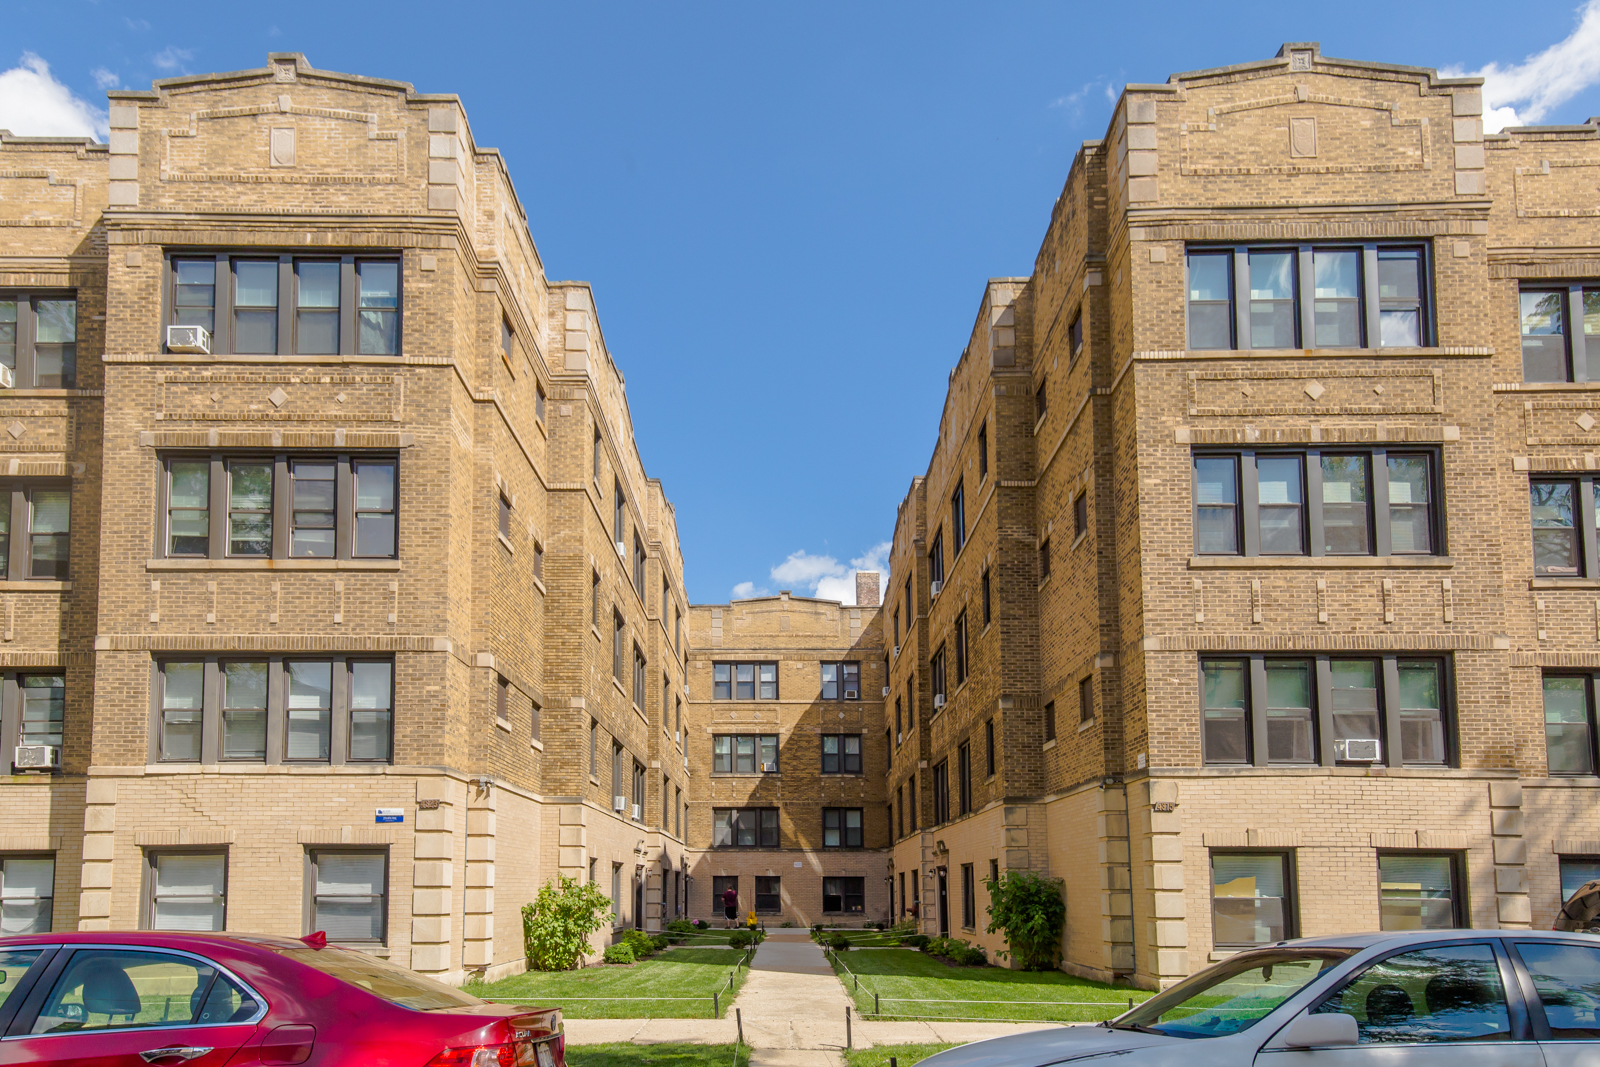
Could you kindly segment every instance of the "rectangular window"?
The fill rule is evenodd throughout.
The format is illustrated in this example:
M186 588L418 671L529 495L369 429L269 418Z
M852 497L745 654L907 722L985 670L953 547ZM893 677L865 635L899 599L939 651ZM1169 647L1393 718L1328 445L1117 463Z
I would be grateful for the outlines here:
M1046 742L1055 740L1057 736L1055 705L1052 701L1046 703L1043 712L1044 737Z
M598 424L593 430L592 453L592 476L598 488L602 470L602 436Z
M934 536L928 554L930 589L930 597L937 595L938 587L942 585L945 575L943 545L943 532L942 527Z
M995 731L993 719L985 722L985 765L987 777L993 777L996 772L996 750Z
M987 423L986 419L980 425L977 434L977 454L978 472L980 483L986 479L989 469L989 456Z
M1315 450L1300 452L1247 451L1224 454L1195 454L1193 475L1194 545L1197 555L1275 555L1433 555L1443 542L1436 506L1437 453L1401 452L1381 448L1352 453Z
M962 914L962 927L971 931L976 928L977 919L976 892L974 869L972 864L963 864L961 868Z
M144 929L216 932L226 928L226 900L227 852L153 851L147 854L147 892Z
M942 644L930 660L930 671L931 683L935 701L935 711L941 708L946 698L946 660L945 649Z
M1036 423L1043 418L1048 409L1047 379L1041 381L1037 387L1034 395Z
M968 673L968 632L966 612L963 610L957 617L954 626L955 663L956 675L956 682L958 686L966 680Z
M916 777L913 773L907 780L907 813L908 829L913 832L917 831L919 817L918 812L918 800L916 782Z
M618 798L623 798L623 784L624 748L613 740L612 774L612 788L613 804L615 804Z
M981 600L983 624L986 628L992 622L992 606L991 573L989 569L985 569L981 576Z
M895 699L895 736L897 745L903 743L904 735L904 727L902 697L897 695Z
M400 272L398 260L347 255L339 257L250 257L176 255L170 258L167 282L170 323L204 327L211 335L212 353L280 355L396 354L399 350Z
M47 483L0 483L0 579L68 580L70 574L71 491L69 486Z
M497 515L496 526L498 535L509 543L511 530L512 504L508 496L503 491L497 494Z
M860 664L853 662L830 662L821 664L821 699L832 700L860 700Z
M957 772L958 787L957 791L958 805L958 815L968 815L972 809L971 770L971 756L970 743L964 742L958 747Z
M713 848L779 848L779 835L778 812L777 808L757 808L741 809L717 808L713 811Z
M858 734L827 734L821 736L821 774L862 774L862 736Z
M619 685L626 681L628 645L626 639L625 625L620 613L613 611L613 672L614 678Z
M1094 687L1094 681L1092 676L1080 680L1078 690L1080 709L1080 724L1093 722L1095 718Z
M0 294L0 363L14 371L15 388L70 389L76 386L76 297L68 294L37 294L9 292Z
M52 927L53 903L54 860L51 855L0 854L0 933L6 936L50 932Z
M827 848L857 848L862 847L863 808L823 808L823 846Z
M1292 881L1289 853L1213 853L1211 857L1213 942L1216 948L1253 947L1295 937L1292 906L1289 891Z
M897 607L893 613L893 643L897 654L901 642L900 639L900 611Z
M832 877L823 879L823 912L828 913L864 913L864 891L865 879L861 877Z
M1051 561L1050 540L1047 538L1040 542L1038 550L1039 579L1041 583L1051 575Z
M645 768L635 761L632 772L632 800L633 808L632 817L635 822L643 822L646 801L645 790Z
M912 577L908 575L904 589L904 600L907 617L907 633L909 637L910 628L916 617L916 611L913 593L914 589Z
M633 645L633 670L632 699L635 706L641 710L645 709L646 699L646 660L638 645Z
M755 884L755 912L760 913L780 913L782 909L781 896L781 878L776 876L756 876L754 880Z
M1457 854L1380 853L1378 857L1380 886L1380 929L1385 930L1448 930L1462 926L1460 882L1460 858Z
M1081 308L1074 315L1067 331L1068 346L1071 354L1071 359L1075 359L1081 352L1084 341L1083 317Z
M720 734L713 737L713 774L741 774L774 773L778 772L778 734L752 735L730 735Z
M1596 773L1597 763L1595 746L1594 681L1590 675L1563 675L1546 673L1542 678L1548 773L1552 775L1592 775Z
M1432 343L1431 306L1425 249L1418 247L1367 243L1325 246L1303 245L1280 247L1194 247L1187 254L1189 347L1196 350L1397 347L1421 347Z
M948 760L939 763L933 770L933 789L934 823L938 825L949 821L949 787Z
M959 480L951 498L952 557L959 556L965 541L964 486Z
M510 682L504 676L496 674L495 683L495 717L500 724L509 724L509 702Z
M1571 476L1560 478L1536 478L1530 482L1530 512L1534 574L1538 578L1562 578L1593 577L1600 573L1600 565L1597 561L1595 479L1588 476Z
M598 776L598 766L597 762L598 752L598 722L592 719L589 726L589 774L593 777Z
M259 660L239 660L215 656L160 661L157 665L156 724L153 759L166 762L260 762L387 763L392 759L393 713L393 661L342 656L319 660L272 657Z
M1074 529L1074 536L1075 540L1088 532L1088 516L1087 491L1077 495L1073 503Z
M619 554L625 556L626 551L624 547L626 539L626 498L619 481L614 486L614 521L613 530Z
M602 617L601 579L598 572L591 571L591 625L597 630Z
M1560 901L1564 902L1570 899L1581 887L1589 882L1600 880L1600 857L1590 856L1559 856Z
M718 662L713 664L713 700L778 700L778 663L736 663Z
M331 943L355 945L380 945L386 943L387 921L386 911L388 854L386 850L357 850L311 849L308 855L309 876L306 883L310 891L307 909L307 932L323 931Z
M24 674L16 677L20 710L18 743L22 745L45 745L59 748L63 742L65 699L64 675L51 674Z
M635 588L642 601L645 595L645 578L646 552L636 533L633 544L633 579Z
M1520 292L1520 313L1524 380L1530 382L1585 382L1600 378L1600 362L1592 370L1588 362L1590 355L1600 360L1600 339L1600 287L1592 282L1541 286Z

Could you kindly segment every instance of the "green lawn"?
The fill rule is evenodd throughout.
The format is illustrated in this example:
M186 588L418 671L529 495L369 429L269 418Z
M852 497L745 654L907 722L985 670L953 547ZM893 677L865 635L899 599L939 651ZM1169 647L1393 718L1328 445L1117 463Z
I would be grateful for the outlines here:
M1072 1022L1105 1020L1126 1010L1130 996L1138 1003L1151 994L1073 977L1060 971L1025 972L999 967L956 967L913 949L834 953L834 966L863 1018L925 1018ZM874 992L879 998L875 1015Z
M598 965L565 972L527 972L489 984L469 985L466 990L485 999L526 1002L561 1008L567 1018L713 1018L713 991L721 990L720 1007L724 1014L748 971L739 968L732 990L727 990L729 974L745 953L729 948L683 948L670 949L631 965Z
M890 1067L890 1058L896 1059L896 1067L911 1067L923 1058L956 1046L952 1044L910 1044L880 1046L867 1050L849 1050L844 1054L847 1067Z
M627 1043L608 1043L587 1045L567 1045L565 1055L567 1067L735 1067L735 1046L731 1044L709 1045L670 1043L642 1045ZM740 1067L747 1067L750 1053L749 1048L739 1047L737 1061Z

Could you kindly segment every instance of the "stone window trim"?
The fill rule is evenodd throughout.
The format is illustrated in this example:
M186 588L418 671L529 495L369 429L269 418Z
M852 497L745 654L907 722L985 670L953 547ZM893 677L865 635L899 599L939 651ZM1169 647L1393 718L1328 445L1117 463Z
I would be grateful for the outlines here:
M1432 250L1426 242L1331 241L1321 242L1284 242L1256 245L1192 244L1186 249L1185 274L1186 346L1191 350L1373 350L1383 347L1418 348L1430 346L1437 335L1434 311ZM1292 256L1286 295L1270 289L1251 289L1251 253L1259 257L1280 254ZM1356 252L1354 285L1345 293L1337 283L1320 289L1316 284L1316 256ZM1416 259L1416 296L1385 292L1380 284L1381 262L1392 261ZM1252 344L1254 311L1262 314L1263 324L1277 316L1273 305L1282 305L1290 342L1259 346ZM1414 315L1414 338L1392 346L1383 345L1384 313ZM1224 283L1221 293L1196 289L1196 257L1222 261ZM1336 339L1344 343L1317 344L1319 301L1328 317L1328 330L1353 330L1354 336ZM1197 332L1210 329L1217 336L1197 338ZM1198 314L1208 310L1212 313L1203 321Z
M70 479L0 479L0 507L3 511L4 527L0 532L0 581L64 583L70 576L71 507L73 502ZM62 509L61 494L66 494L66 508ZM39 514L41 508L48 509L44 517Z
M780 847L781 834L777 807L719 807L713 809L713 849L774 849ZM751 843L741 843L740 839L748 834Z
M329 943L350 946L366 950L376 946L387 946L387 933L389 926L390 873L391 865L390 849L386 846L339 847L309 846L304 849L303 870L303 912L302 927L308 935L318 931L317 910L319 901L318 886L319 863L325 857L347 856L382 857L382 877L380 891L376 894L362 894L370 899L376 896L377 926L383 935L376 939L353 938L329 936Z
M1569 281L1553 280L1524 281L1518 294L1524 382L1581 383L1600 380L1600 280Z
M211 335L211 354L271 357L332 356L399 356L403 350L404 296L404 264L392 253L327 253L169 249L164 257L162 323L206 326ZM247 305L236 303L236 267L242 262L273 262L277 264L275 304ZM315 263L339 265L339 301L335 307L301 306L300 265ZM275 351L239 353L235 341L236 312L258 307L261 312L274 311ZM337 316L336 352L297 351L301 348L325 348L329 345L303 343L311 328L302 329L303 317L331 311ZM364 298L375 302L365 306L359 270L363 264L392 265L396 268L395 294ZM181 263L214 263L209 305L201 287L178 284ZM392 338L392 344L363 344L361 325L364 312ZM165 351L165 329L160 340Z
M1210 883L1213 948L1219 949L1238 949L1251 948L1298 936L1296 880L1297 874L1294 850L1227 849L1210 851L1207 864ZM1233 859L1270 863L1276 860L1276 872L1281 882L1280 895L1262 894L1259 885L1253 886L1257 891L1255 896L1246 898L1230 892L1227 883L1219 883L1219 861L1226 862ZM1228 904L1241 899L1255 901L1248 909L1254 918L1265 918L1271 936L1259 940L1219 939L1219 914L1228 909ZM1272 915L1261 915L1263 904L1277 916L1278 924L1275 930L1271 925ZM1234 914L1234 926L1240 925L1239 914Z
M821 761L821 774L832 776L857 776L863 774L863 735L858 733L830 733L821 735L820 743ZM830 741L834 751L829 751Z
M14 371L15 390L76 388L78 294L72 289L2 289L0 293L0 363ZM41 335L51 339L40 341Z
M840 850L859 849L864 847L864 808L824 807L822 811L822 847L827 850Z
M170 653L153 658L150 684L151 702L149 762L153 765L196 764L204 766L271 765L341 766L347 764L373 766L392 765L396 710L394 657L359 654L306 655L273 653L269 655ZM264 756L260 758L223 758L224 674L229 663L264 663L267 668L267 704L265 709ZM289 725L289 675L286 666L291 663L331 663L327 759L292 758L287 756ZM368 664L388 667L388 708L352 708L352 668ZM173 664L198 664L201 668L200 707L167 705L168 669ZM354 718L352 711L369 711L387 714L387 721L374 717L387 734L375 736L384 756L368 758L352 755ZM167 757L164 748L182 749L183 743L166 739L170 729L182 729L192 724L197 727L199 758ZM198 716L177 716L181 712L199 712Z
M152 930L157 928L155 924L158 899L158 873L161 859L172 856L221 857L223 877L220 892L221 921L215 929L219 932L227 928L227 913L229 897L228 885L231 874L230 849L228 845L199 845L191 846L144 847L141 866L140 909L138 925L139 930Z
M1415 558L1440 557L1448 555L1441 455L1437 448L1380 446L1356 448L1193 450L1191 468L1193 548L1195 557L1334 557ZM1285 460L1294 462L1293 482L1273 482L1272 500L1266 499L1261 488L1261 465L1271 462L1288 470ZM1361 482L1330 482L1327 473L1328 463L1361 460ZM1425 499L1419 500L1410 482L1394 476L1394 464L1413 464L1420 459L1425 466L1420 486ZM1347 542L1330 552L1330 542L1342 537ZM1336 486L1349 500L1331 499ZM1356 500L1351 488L1358 488L1368 499Z
M65 674L58 668L34 668L0 673L0 754L0 766L15 774L36 774L41 772L13 768L16 746L27 744L45 744L59 749L63 746L67 704ZM60 773L58 766L45 773Z
M1460 764L1452 657L1435 653L1327 654L1216 653L1200 657L1198 677L1202 762L1208 766L1341 766L1458 768ZM1374 762L1342 760L1337 749L1338 716L1355 712L1336 703L1333 670L1334 664L1373 665L1376 684L1374 713L1378 724L1379 758ZM1310 703L1296 720L1309 735L1307 758L1280 760L1269 759L1271 727L1294 729L1281 708L1277 717L1270 713L1269 665L1300 666L1306 669ZM1243 707L1223 703L1208 707L1207 668L1222 668L1237 672ZM1425 682L1428 672L1433 673L1437 709L1405 709L1401 668ZM1426 748L1439 754L1441 759L1404 760L1408 745L1415 751L1423 750L1419 732L1430 732ZM1407 726L1413 731L1408 741Z
M718 734L712 736L713 758L711 774L716 777L728 776L773 775L782 772L779 756L780 738L778 734ZM764 770L768 764L773 770Z
M164 560L228 560L266 565L266 560L398 560L399 522L399 456L386 452L173 452L160 453L158 518L153 557ZM262 512L232 506L239 501L230 500L231 472L235 466L272 464L270 503L265 512L269 553L233 552L232 517ZM332 516L333 545L331 553L291 555L297 531L314 529L303 518L313 510L295 508L297 467L333 465L334 471ZM206 507L200 508L174 491L174 465L206 463L205 483ZM357 487L363 469L371 469L376 477L383 468L388 468L389 500L368 500L368 506L359 505ZM189 515L199 515L205 524L204 547L198 546L199 537L183 535L183 519ZM373 538L364 547L357 535L366 523L371 523Z

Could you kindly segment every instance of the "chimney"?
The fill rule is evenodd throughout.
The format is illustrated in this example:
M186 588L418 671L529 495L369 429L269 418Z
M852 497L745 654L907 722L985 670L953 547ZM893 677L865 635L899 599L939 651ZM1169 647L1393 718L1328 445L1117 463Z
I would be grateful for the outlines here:
M859 607L875 607L880 605L879 592L879 573L875 571L857 571L855 576L856 584L856 593L855 604Z

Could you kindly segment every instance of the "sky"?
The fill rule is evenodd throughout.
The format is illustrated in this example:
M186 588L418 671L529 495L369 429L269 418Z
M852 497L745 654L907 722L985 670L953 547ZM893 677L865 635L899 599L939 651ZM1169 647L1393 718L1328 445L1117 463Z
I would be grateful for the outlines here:
M1600 0L1521 0L1513 9L1477 0L1349 0L1338 5L1042 2L568 3L152 4L58 0L10 7L0 41L0 126L18 134L105 135L106 88L146 89L156 77L264 67L268 51L304 52L315 67L410 82L421 92L460 95L477 143L504 153L549 277L591 281L608 345L623 371L642 458L675 505L690 599L704 603L780 589L853 602L855 569L883 569L897 505L931 455L950 369L969 337L986 278L1027 275L1078 144L1101 136L1125 82L1164 82L1170 73L1269 58L1287 41L1320 41L1323 54L1486 76L1487 126L1577 122L1600 113Z

